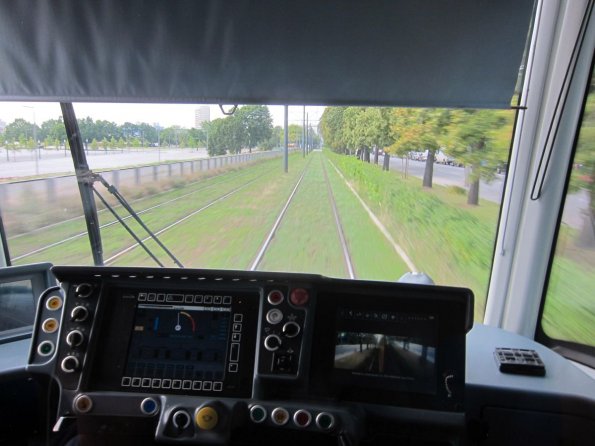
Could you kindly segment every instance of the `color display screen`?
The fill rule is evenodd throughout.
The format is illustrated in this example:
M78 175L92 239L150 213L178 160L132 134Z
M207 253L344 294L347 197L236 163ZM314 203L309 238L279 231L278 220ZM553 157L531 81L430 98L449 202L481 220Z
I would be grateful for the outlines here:
M436 381L436 362L435 331L436 318L431 315L406 314L390 312L341 309L338 314L334 358L334 366L336 373L344 378L349 377L371 386L389 389L401 389L419 393L435 393Z
M231 312L230 307L207 307L176 305L161 305L139 304L136 311L124 376L134 377L179 380L196 380L219 381L224 380Z

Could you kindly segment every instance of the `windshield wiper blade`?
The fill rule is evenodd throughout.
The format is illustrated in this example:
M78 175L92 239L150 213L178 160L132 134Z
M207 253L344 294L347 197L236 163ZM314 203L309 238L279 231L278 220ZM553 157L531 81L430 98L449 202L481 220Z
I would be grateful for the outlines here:
M61 103L60 104L67 136L74 165L86 223L93 259L96 266L103 266L103 251L97 210L93 196L92 185L82 179L83 175L90 171L86 158L83 144L72 103Z

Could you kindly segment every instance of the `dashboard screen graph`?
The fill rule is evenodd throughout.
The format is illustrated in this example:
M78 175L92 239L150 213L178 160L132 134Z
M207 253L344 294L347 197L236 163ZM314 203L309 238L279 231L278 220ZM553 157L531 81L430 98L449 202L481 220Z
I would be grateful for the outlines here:
M213 381L220 381L224 380L227 352L231 311L230 307L200 307L196 306L139 304L136 311L125 371L125 376L176 381L200 380Z

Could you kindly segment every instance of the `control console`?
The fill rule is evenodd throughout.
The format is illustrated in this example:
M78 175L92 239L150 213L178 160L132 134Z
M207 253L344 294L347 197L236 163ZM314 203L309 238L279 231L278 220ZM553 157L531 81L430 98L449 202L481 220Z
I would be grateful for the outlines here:
M81 267L53 267L53 271L62 286L47 289L39 301L28 371L52 376L60 386L59 417L75 417L88 439L107 434L101 430L101 421L108 417L126 420L119 435L139 435L167 442L225 444L248 432L256 438L263 432L292 432L325 437L341 436L353 444L366 437L363 413L389 414L395 410L424 410L464 422L465 335L472 325L473 297L467 289L405 284L331 279L313 275L227 271ZM130 431L130 422L139 429Z

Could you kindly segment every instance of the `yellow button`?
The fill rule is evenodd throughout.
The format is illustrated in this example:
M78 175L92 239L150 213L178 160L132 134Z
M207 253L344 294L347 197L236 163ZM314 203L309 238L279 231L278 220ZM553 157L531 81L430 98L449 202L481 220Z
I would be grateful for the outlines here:
M214 408L207 406L202 408L196 413L195 420L198 427L204 430L211 430L215 428L218 422L218 414Z

